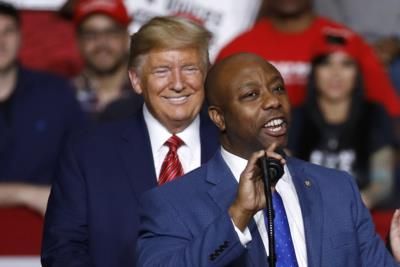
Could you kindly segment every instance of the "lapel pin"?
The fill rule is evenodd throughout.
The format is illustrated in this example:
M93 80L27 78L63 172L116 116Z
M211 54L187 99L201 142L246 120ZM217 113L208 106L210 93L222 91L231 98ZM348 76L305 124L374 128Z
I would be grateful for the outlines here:
M309 188L310 188L312 184L310 180L309 181L308 179L304 181L305 186Z

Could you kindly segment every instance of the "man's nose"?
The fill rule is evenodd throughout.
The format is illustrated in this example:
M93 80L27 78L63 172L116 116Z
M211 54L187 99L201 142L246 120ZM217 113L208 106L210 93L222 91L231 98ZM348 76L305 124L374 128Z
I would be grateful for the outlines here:
M175 70L173 71L172 80L172 89L176 91L182 91L184 88L183 76L182 75L180 71L181 70Z
M264 109L277 108L281 105L280 101L278 96L268 91L262 95L263 107Z

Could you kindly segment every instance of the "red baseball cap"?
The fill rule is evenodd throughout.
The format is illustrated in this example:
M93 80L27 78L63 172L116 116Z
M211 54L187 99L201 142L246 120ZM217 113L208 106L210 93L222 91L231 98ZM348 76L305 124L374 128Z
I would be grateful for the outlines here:
M343 52L347 54L355 60L359 62L362 60L360 52L358 38L352 31L346 29L330 28L326 28L321 34L315 44L313 48L313 58L318 56L325 55L336 52Z
M75 25L79 25L84 19L93 14L98 13L106 15L110 17L120 24L124 26L128 26L131 21L131 17L129 16L125 6L122 0L78 0L75 6L74 21Z

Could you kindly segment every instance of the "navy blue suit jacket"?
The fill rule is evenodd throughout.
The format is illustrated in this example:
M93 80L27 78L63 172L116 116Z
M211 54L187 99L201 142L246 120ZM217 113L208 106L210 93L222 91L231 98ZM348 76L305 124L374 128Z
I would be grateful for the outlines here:
M67 147L65 155L61 160L59 175L53 185L45 220L43 245L42 250L42 266L102 266L106 267L115 266L121 267L128 266L135 266L135 249L139 224L138 207L138 196L144 191L156 186L157 182L149 138L142 112L139 112L133 120L101 126L97 129L81 136ZM206 116L201 116L200 128L201 148L201 161L206 162L215 152L218 146L217 129Z
M141 197L141 227L137 248L138 266L168 266L173 267L196 266L268 266L267 258L262 241L254 221L249 226L253 240L245 247L240 243L227 210L236 196L237 182L218 151L209 162L178 180L147 192ZM310 164L293 158L288 158L288 165L299 199L304 222L308 266L354 267L359 266L397 266L376 234L368 211L363 205L356 184L348 174Z

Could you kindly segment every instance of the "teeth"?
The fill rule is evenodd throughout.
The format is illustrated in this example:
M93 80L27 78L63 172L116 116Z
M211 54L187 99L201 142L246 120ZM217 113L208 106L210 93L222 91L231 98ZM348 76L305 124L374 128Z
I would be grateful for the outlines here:
M285 122L281 119L274 119L270 121L264 126L267 127L275 127L280 126Z
M166 97L166 99L172 102L179 102L183 101L187 99L187 96L181 96L177 97Z
M278 126L278 127L271 128L270 130L274 132L277 132L281 130L282 128L282 126Z

